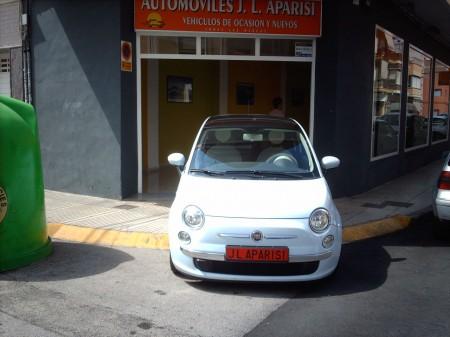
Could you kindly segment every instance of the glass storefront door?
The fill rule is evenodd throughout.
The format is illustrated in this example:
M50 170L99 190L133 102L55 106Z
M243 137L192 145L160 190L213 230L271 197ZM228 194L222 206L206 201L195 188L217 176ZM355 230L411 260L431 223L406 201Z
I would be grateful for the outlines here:
M181 152L187 157L198 130L206 117L219 114L271 114L278 109L281 115L298 120L308 133L310 127L314 40L288 40L241 38L220 38L181 36L140 36L138 48L138 75L140 136L139 143L140 181L139 192L161 197L171 197L176 189L179 177L177 171L167 163L167 156L174 152ZM275 109L274 104L277 100L279 104Z

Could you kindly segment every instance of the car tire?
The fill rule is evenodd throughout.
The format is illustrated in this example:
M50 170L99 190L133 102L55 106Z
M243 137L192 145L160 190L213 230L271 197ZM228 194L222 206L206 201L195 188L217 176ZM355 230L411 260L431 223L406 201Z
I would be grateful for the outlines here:
M448 221L444 221L440 220L437 218L435 218L432 225L433 234L435 238L441 240L450 238L450 224Z

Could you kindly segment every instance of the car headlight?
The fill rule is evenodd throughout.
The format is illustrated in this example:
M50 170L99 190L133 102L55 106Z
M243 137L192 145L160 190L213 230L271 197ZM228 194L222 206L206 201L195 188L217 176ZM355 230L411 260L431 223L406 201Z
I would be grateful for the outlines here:
M183 211L182 216L184 223L188 226L194 229L198 229L202 227L204 223L204 214L201 210L201 209L196 206L191 205L186 207Z
M318 208L312 212L309 219L309 223L310 227L314 232L319 233L324 231L329 227L330 223L330 218L329 213L326 209L322 208Z

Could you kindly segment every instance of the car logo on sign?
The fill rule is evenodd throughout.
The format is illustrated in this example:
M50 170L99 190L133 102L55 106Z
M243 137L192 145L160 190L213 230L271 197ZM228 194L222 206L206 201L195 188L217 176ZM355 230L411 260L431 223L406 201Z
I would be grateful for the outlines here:
M251 233L251 237L254 241L258 241L262 240L263 236L263 233L260 231L255 231Z

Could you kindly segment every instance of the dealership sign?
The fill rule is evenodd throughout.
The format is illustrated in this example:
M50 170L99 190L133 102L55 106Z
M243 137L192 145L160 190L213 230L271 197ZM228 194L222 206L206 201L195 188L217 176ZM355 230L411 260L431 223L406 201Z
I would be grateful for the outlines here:
M321 36L321 22L322 0L311 1L301 0L211 0L135 0L135 30L140 31L162 31L185 32L220 33L273 34L278 35L309 36Z

